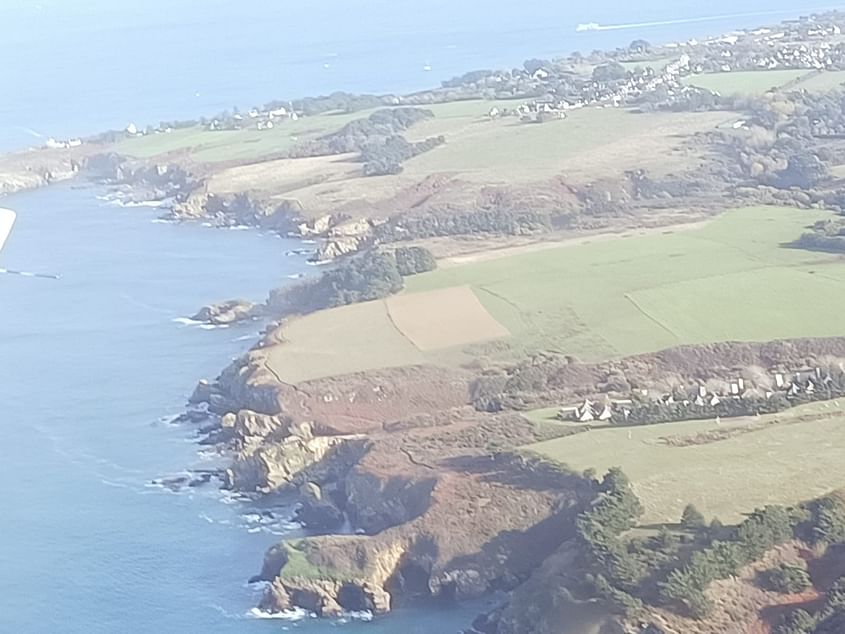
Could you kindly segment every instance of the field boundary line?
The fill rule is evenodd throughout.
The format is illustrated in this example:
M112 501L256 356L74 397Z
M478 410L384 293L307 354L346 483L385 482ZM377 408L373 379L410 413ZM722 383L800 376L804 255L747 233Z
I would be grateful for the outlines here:
M422 350L412 339L405 334L397 324L394 319L390 306L389 298L380 300L383 304L388 320L396 332L416 350L424 355L426 351Z
M625 293L624 296L636 309L648 319L672 336L677 342L682 342L681 337L669 327L647 311L641 306L638 303L629 293Z

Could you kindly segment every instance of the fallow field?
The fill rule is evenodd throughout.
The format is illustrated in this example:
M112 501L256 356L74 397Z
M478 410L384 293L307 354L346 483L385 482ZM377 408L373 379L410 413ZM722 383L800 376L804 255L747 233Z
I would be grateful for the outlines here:
M118 152L141 158L164 157L188 163L194 172L207 177L209 193L248 192L262 199L297 200L309 215L339 212L374 217L415 207L418 194L425 201L425 184L430 178L449 181L436 186L437 193L452 206L475 208L484 186L505 184L524 197L534 192L543 197L543 183L582 185L606 178L619 178L625 170L646 169L654 176L695 168L701 159L699 150L687 146L687 140L699 132L711 130L737 117L727 112L679 113L638 113L621 108L587 108L570 112L568 118L539 124L521 122L517 116L488 117L491 108L515 110L524 100L503 101L473 100L424 106L436 115L404 132L410 142L443 135L445 144L405 162L402 174L366 178L354 154L308 158L284 158L284 154L298 143L334 132L350 121L369 116L373 110L303 117L295 121L280 119L272 130L209 131L198 127L127 139L115 145Z

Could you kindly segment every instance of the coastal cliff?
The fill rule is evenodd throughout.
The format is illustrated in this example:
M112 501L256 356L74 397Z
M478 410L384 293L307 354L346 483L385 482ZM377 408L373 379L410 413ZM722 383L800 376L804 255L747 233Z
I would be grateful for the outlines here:
M6 195L72 179L83 169L86 163L88 154L77 147L77 151L39 150L32 150L0 157L0 195Z
M573 533L576 514L593 496L593 482L510 450L560 433L538 427L518 415L481 413L469 406L471 373L421 366L317 380L292 386L278 382L262 365L263 353L260 347L225 370L217 382L198 389L200 396L237 411L222 416L219 435L235 453L226 478L229 487L249 491L300 490L304 504L301 514L312 527L333 530L343 517L356 535L328 535L281 543L268 552L259 578L270 582L260 608L273 612L300 606L325 616L347 610L389 611L395 603L422 596L456 600L474 598L496 589L515 588Z
M733 376L742 367L750 370L841 354L842 338L689 346L592 365L555 355L531 361L531 383L524 382L528 366L505 369L501 374L423 366L400 367L288 384L279 380L267 365L271 336L224 371L216 382L199 385L195 396L222 414L218 436L234 453L225 479L230 488L247 491L298 491L302 505L298 518L308 527L328 534L278 544L268 551L259 578L268 583L260 608L273 613L298 606L328 617L351 609L385 613L399 603L422 597L464 601L497 590L513 590L506 604L476 621L475 630L484 634L557 633L558 615L605 633L622 633L620 621L606 603L588 600L576 543L575 519L596 497L596 481L544 462L518 449L542 440L587 429L532 422L508 408L536 405L539 399L585 397L599 391L617 393L634 385L658 387L665 382ZM331 534L342 526L354 534Z

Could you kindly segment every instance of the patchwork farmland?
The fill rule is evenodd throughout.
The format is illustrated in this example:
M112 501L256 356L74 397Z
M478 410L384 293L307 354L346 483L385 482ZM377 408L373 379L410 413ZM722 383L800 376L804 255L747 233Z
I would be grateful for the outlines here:
M735 340L761 341L800 336L845 335L845 326L837 314L845 308L845 267L839 257L784 247L826 212L810 212L784 208L760 207L732 211L701 227L690 230L590 242L446 268L407 279L408 293L468 284L494 318L511 333L509 354L517 356L548 349L592 361L653 351L682 344Z
M553 351L593 362L682 345L730 340L761 341L792 337L845 335L845 262L836 256L785 247L827 212L768 207L733 210L706 224L684 230L677 228L651 234L590 240L539 250L508 249L506 257L491 257L406 278L406 291L390 299L323 311L291 321L284 331L285 343L270 350L272 370L283 380L292 382L371 369L423 363L458 365L474 358L505 362L541 351Z

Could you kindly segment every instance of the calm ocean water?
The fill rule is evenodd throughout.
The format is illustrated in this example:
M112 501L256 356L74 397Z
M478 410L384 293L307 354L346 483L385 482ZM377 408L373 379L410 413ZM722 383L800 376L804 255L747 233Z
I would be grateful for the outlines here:
M469 622L476 608L403 610L377 623L258 620L246 615L257 597L244 581L258 570L264 549L295 528L285 522L288 510L280 501L271 521L261 515L267 506L228 499L210 487L176 494L148 484L152 479L211 464L200 455L191 429L162 422L179 411L197 378L212 376L254 341L256 326L209 330L176 322L205 303L235 296L262 299L270 287L307 268L302 258L284 256L293 243L257 233L155 223L155 210L114 206L97 198L98 189L63 186L9 197L2 203L19 211L19 222L2 256L2 266L63 274L60 282L0 276L0 418L4 431L0 454L0 632L108 633L113 632L275 632L289 629L308 634L338 631L389 633L453 632ZM525 58L620 45L638 37L664 42L767 21L755 16L575 35L577 22L634 23L760 11L753 0L697 2L592 2L577 6L533 0L511 3L430 0L423 4L354 0L295 3L260 0L241 2L6 0L0 2L0 150L38 144L40 135L67 136L167 118L187 117L276 98L335 90L402 91L425 87L468 69L519 64ZM766 10L800 12L825 2L770 0Z

